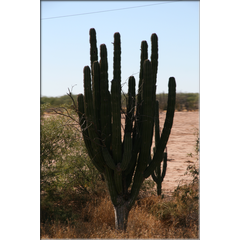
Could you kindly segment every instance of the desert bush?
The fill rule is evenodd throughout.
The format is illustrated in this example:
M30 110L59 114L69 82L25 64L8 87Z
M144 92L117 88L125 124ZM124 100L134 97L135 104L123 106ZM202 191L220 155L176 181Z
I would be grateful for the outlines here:
M81 133L70 120L66 117L58 115L54 115L45 117L42 114L41 121L41 139L40 154L41 176L40 186L41 192L41 221L54 220L66 221L68 219L73 219L74 217L72 209L73 208L72 204L75 200L81 203L86 202L90 194L96 194L103 189L103 192L105 187L98 172L95 168L87 155L84 143L81 139ZM43 114L44 109L44 105L41 110ZM47 104L45 107L49 107Z
M199 130L197 129L195 133L196 137L196 139L194 151L195 152L194 154L190 153L187 154L187 157L191 157L191 158L195 157L196 158L194 163L189 165L188 166L186 170L185 175L191 175L193 178L193 182L198 182L199 180L199 159L200 143Z
M53 107L59 107L64 104L71 105L72 103L72 101L70 97L67 94L62 96L56 97L47 97L45 96L41 97L41 104L50 104L52 108ZM77 95L74 95L72 94L73 99L76 101L77 97Z

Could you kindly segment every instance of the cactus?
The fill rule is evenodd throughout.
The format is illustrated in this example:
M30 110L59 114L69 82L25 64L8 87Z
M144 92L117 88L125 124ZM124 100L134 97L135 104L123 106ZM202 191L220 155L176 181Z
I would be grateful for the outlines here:
M164 156L163 159L160 160L160 164L156 167L155 171L151 174L153 180L156 182L157 186L157 195L159 195L160 196L162 192L162 183L166 173L167 165L167 152L168 151L164 152ZM156 147L160 139L159 120L159 101L157 100L156 99L155 108L154 124L155 128L155 146L153 149L154 154L156 151ZM161 164L163 165L161 170ZM163 161L163 164L162 163Z
M162 190L162 183L166 173L167 165L167 152L164 152L164 156L160 163L156 168L154 172L152 173L152 177L155 182L156 182L157 186L157 195L160 196L161 196ZM163 168L161 171L161 163L163 160Z
M107 50L104 44L100 44L100 61L97 60L96 33L94 29L90 29L90 55L91 69L87 66L84 67L84 94L78 95L78 107L79 123L81 127L84 141L89 155L93 163L102 175L104 174L115 213L115 221L116 229L122 230L126 230L128 215L138 195L141 185L145 178L149 177L160 164L172 127L174 114L176 93L176 85L175 80L172 76L169 81L168 108L164 128L161 135L156 143L154 155L151 157L151 150L154 124L155 108L156 94L156 83L158 56L157 35L153 34L151 38L152 44L152 50L151 61L148 59L147 42L143 41L141 45L140 75L137 99L135 93L135 79L132 75L128 81L127 106L127 111L125 114L125 125L122 129L121 98L121 42L119 33L114 33L114 43L113 74L114 78L111 82L111 93L108 89L108 73Z

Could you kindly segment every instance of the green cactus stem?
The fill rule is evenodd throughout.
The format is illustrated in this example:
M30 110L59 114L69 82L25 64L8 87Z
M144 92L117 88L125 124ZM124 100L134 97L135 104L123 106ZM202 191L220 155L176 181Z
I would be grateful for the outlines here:
M132 132L133 128L133 119L135 112L135 78L132 76L129 77L128 86L128 93L126 105L127 107L127 113L125 121L125 135L128 132Z
M168 96L168 103L166 116L163 130L159 142L158 142L156 147L156 151L152 160L149 165L144 172L144 177L147 178L154 171L157 166L159 162L163 157L164 150L166 147L167 142L170 135L171 130L173 123L174 114L175 110L176 94L176 84L174 76L169 78L168 89L169 87Z
M157 75L158 65L158 38L156 34L155 33L151 35L151 56L152 70L153 78L155 81L156 84ZM154 95L153 97L153 103L155 100Z
M98 61L98 52L97 45L96 32L94 28L91 28L89 32L90 37L89 42L90 40L90 65L92 68L93 62Z
M113 66L113 79L117 80L120 85L121 81L121 46L120 35L117 31L114 35L114 49Z
M101 113L100 115L101 109L100 101L99 100L101 95L100 94L100 67L98 61L94 61L92 65L92 82L93 100L93 105L95 113L96 121L96 126L98 133L99 137L101 134L101 124L100 119Z
M157 186L157 193L160 197L162 190L162 183L166 173L167 165L167 152L164 152L164 156L162 160L160 160L160 163L156 168L151 175L153 180L156 182ZM155 108L154 126L155 132L155 147L153 148L153 152L155 153L157 148L156 147L160 140L160 136L159 119L159 101L157 100L156 99ZM161 169L161 164L163 165L162 168ZM163 164L162 163L163 161Z
M158 166L157 166L155 170L151 175L153 180L156 182L157 186L157 195L160 196L162 192L162 183L166 173L167 165L167 152L164 152L164 154L163 161L162 160ZM161 167L162 161L163 163L162 170Z
M100 79L101 77L100 84L100 96L101 102L100 106L101 106L100 116L101 120L101 136L102 140L109 151L110 151L111 137L111 110L110 112L111 107L110 94L108 88L108 71L107 52L106 45L101 43L100 48L100 58L101 56L100 63Z

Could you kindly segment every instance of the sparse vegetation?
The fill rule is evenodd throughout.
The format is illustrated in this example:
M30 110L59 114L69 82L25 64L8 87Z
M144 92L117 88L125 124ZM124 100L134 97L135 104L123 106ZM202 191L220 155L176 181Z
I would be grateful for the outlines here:
M100 175L93 165L88 156L85 149L84 142L80 140L81 136L79 129L76 128L73 122L66 117L59 115L44 116L42 111L41 124L41 144L40 148L41 178L40 186L41 194L41 222L43 223L47 221L58 221L65 222L68 220L75 218L74 207L72 203L76 201L82 204L86 201L89 195L96 195L104 184L101 179ZM44 111L44 107L40 110Z
M100 197L102 196L89 197L85 204L79 205L77 210L77 202L75 208L75 218L64 222L58 221L52 221L41 223L41 237L44 238L199 238L199 203L198 184L194 183L189 185L183 186L176 189L172 196L161 198L157 196L150 196L139 199L129 214L128 225L126 233L115 231L114 216L114 210L109 197Z
M139 196L133 208L129 214L127 231L125 233L116 231L114 221L114 211L113 206L109 197L106 193L107 189L105 183L89 160L85 152L85 147L81 140L77 145L75 140L81 137L81 134L74 128L70 124L70 120L58 115L42 117L41 126L41 154L43 150L49 148L52 155L41 155L41 238L199 238L199 184L194 175L191 176L196 180L189 184L177 187L171 195L164 194L164 197L156 196L156 190L153 190L154 181L150 180L146 180L142 186ZM199 135L197 135L196 149L199 153ZM62 137L67 138L63 146ZM187 171L191 173L192 168ZM192 157L196 156L192 153Z
M199 93L176 93L176 105L175 107L177 111L189 111L198 110L199 108ZM47 103L51 104L52 107L59 107L64 104L72 104L72 102L68 95L62 95L64 96L56 97L41 97L41 104ZM158 93L157 95L156 93L156 98L159 102L159 108L162 112L163 111L167 109L167 102L168 94L166 93ZM122 97L122 108L125 109L126 107L126 95L122 94L121 99ZM72 95L75 101L76 101L77 97L77 95Z

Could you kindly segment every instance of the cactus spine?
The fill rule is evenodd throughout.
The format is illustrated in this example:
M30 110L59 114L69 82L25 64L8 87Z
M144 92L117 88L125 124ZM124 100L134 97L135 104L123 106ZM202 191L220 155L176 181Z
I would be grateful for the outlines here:
M104 174L115 212L115 220L116 228L122 230L126 230L128 214L138 195L142 183L160 164L169 136L173 122L175 105L176 85L175 80L172 76L169 80L168 108L164 128L161 135L156 143L154 157L151 156L151 149L154 124L155 108L156 92L156 82L158 58L157 34L153 34L151 38L152 44L151 62L148 58L148 46L146 41L142 41L141 46L141 53L139 83L137 98L135 102L135 79L132 75L128 80L127 111L125 115L125 122L124 135L122 130L121 115L121 47L120 34L115 32L114 36L113 79L111 82L111 93L108 89L108 73L107 50L104 44L100 45L100 59L99 63L97 58L96 37L96 33L94 29L90 29L90 59L92 72L88 66L84 67L84 97L81 93L78 97L78 106L79 122L82 130L84 141L90 157L93 163L100 172Z

